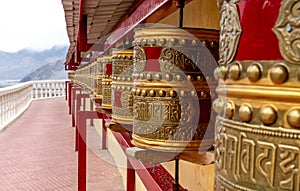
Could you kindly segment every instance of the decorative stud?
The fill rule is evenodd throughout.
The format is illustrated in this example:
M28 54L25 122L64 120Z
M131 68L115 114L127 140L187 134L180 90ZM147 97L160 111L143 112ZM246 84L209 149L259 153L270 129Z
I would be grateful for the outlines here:
M169 92L170 97L175 98L177 95L176 91L172 90Z
M218 81L222 76L220 67L217 67L214 71L214 76L215 80L217 80Z
M186 44L186 40L185 39L181 39L180 43L181 45L185 45Z
M225 66L222 66L221 69L221 74L224 81L226 78L226 74L228 70L229 69Z
M291 126L295 128L300 128L300 109L292 109L294 110L289 111L287 115L287 120L290 126Z
M180 96L183 97L185 97L186 94L184 90L181 90L180 92Z
M194 90L193 89L190 93L190 95L194 97L197 96L197 92Z
M160 97L165 97L166 93L164 90L159 90L159 92L158 92Z
M141 92L141 96L146 96L147 95L147 91L143 89Z
M273 83L278 84L284 83L288 78L288 71L285 65L281 64L279 64L275 66L270 69L270 77L273 82Z
M197 41L196 40L192 40L192 44L193 46L197 45Z
M242 121L247 122L249 122L252 118L252 109L248 106L246 105L242 105L239 109L239 117L240 117Z
M142 45L144 45L144 46L148 44L148 40L147 39L143 39L142 41Z
M152 79L152 74L148 73L146 76L146 79L149 81L153 80Z
M155 45L156 43L156 39L150 39L149 42L150 45Z
M158 81L160 81L162 79L162 75L160 74L155 74L154 78Z
M232 103L230 102L229 102L225 104L224 109L225 113L224 111L226 117L230 119L234 116L234 107Z
M197 80L199 81L203 81L204 77L202 76L197 76Z
M159 43L162 47L163 46L166 44L166 39L162 38L164 39L159 39Z
M141 92L141 89L137 89L135 93L135 95L140 96Z
M176 75L176 80L179 81L183 81L183 79L181 75L179 74Z
M155 92L154 90L150 90L149 92L149 96L152 97L154 97L156 93Z
M144 79L145 76L144 73L140 73L139 75L139 79Z
M276 122L277 118L277 113L275 109L271 106L266 106L262 108L261 109L259 115L262 122L266 125L271 125Z
M191 81L193 80L193 77L191 75L187 75L187 79Z
M168 74L170 73L166 74L165 73L165 77L167 81L171 81L173 78L172 74Z
M229 72L229 78L233 79L234 80L238 80L240 76L240 70L241 72L240 65L236 63L237 64L234 64L230 67Z
M261 77L262 71L261 73L261 68L259 64L256 63L251 65L247 68L247 76L250 81L254 82L258 81Z
M216 112L220 115L221 115L223 110L222 110L224 106L224 103L222 99L219 98L217 99L213 102L213 108L215 111Z
M201 92L200 95L201 97L206 98L208 95L208 93L206 92Z
M136 89L134 88L132 88L131 92L134 96L136 93Z
M177 44L178 40L174 38L170 39L169 38L169 43L174 46L175 45Z

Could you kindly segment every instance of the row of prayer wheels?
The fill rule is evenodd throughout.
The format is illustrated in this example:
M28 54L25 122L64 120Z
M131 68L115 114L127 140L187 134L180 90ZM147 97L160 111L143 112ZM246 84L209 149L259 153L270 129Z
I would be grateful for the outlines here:
M156 150L176 152L187 151L206 151L211 148L214 141L214 127L212 105L212 97L216 95L215 90L217 84L214 78L214 70L217 66L218 52L218 31L209 32L203 29L191 29L187 30L171 27L147 27L136 29L132 48L124 49L113 49L111 55L101 56L92 63L77 70L75 76L76 81L90 91L95 101L101 104L101 110L112 110L111 121L121 125L129 131L133 132L133 144L139 147Z
M104 74L100 85L102 92L97 91L97 97L103 99L103 107L108 106L112 108L112 120L121 124L126 124L133 133L133 144L139 147L156 150L180 152L185 151L206 151L213 144L215 135L215 155L216 172L215 190L220 191L245 190L300 191L300 185L300 68L300 11L300 0L217 0L220 7L221 22L219 48L219 57L215 49L219 47L215 41L219 35L203 30L198 33L189 33L185 30L174 28L142 28L135 31L133 50L114 50L110 61L103 61L104 67L105 63L112 63L112 69L111 73ZM111 105L106 104L104 95L109 97ZM107 93L110 85L111 91Z

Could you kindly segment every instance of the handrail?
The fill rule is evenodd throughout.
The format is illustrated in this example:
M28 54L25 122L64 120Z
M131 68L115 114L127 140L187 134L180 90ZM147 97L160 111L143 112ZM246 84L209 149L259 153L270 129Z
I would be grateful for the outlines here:
M13 121L25 111L33 100L50 98L61 97L65 96L65 90L66 88L65 84L66 80L44 80L42 81L32 81L21 83L11 86L0 88L0 130L1 130Z

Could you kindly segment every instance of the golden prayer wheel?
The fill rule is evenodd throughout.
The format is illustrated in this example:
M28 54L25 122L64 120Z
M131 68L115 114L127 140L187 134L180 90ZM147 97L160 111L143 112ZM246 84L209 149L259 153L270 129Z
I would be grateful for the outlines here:
M125 125L132 125L133 121L132 109L133 103L133 97L131 92L133 85L133 80L132 76L133 72L133 49L121 50L115 49L112 53L112 61L113 65L112 80L112 121L118 123Z
M195 30L202 38L207 46L203 46L201 41L185 30L171 27L154 27L152 28L143 28L135 30L134 43L134 71L133 75L134 81L134 87L132 91L134 96L133 111L134 118L133 125L133 144L139 147L157 150L180 152L183 151L205 151L210 148L214 139L214 130L213 126L209 125L211 113L211 93L209 85L217 84L213 81L213 72L217 65L215 60L208 49L211 45L216 46L212 39L206 35L204 30Z
M105 109L112 109L112 101L111 96L112 92L111 88L112 82L112 57L110 56L105 56L101 57L100 61L102 64L103 69L102 82L102 108Z
M96 66L96 82L94 83L96 83L95 87L96 85L95 92L95 100L97 103L101 103L102 99L102 84L103 70L103 66L101 61L101 57L99 57L98 59L97 57Z
M218 96L213 105L218 114L216 121L216 179L215 190L219 191L230 190L244 190L293 191L300 190L300 68L300 0L275 0L271 1L263 0L249 0L245 1L235 0L218 1L221 9L220 54L220 66L215 72L216 78L220 81L217 90Z

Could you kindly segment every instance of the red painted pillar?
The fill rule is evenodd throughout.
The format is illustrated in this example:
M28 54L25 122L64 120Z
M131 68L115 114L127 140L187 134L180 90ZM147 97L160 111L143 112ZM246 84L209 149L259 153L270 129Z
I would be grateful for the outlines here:
M86 174L87 176L86 169L87 165L86 164L87 160L86 156L87 152L86 136L87 137L86 131L87 133L86 120L89 119L93 119L98 118L97 112L93 111L79 111L78 114L78 130L79 134L78 145L78 191L86 191Z
M72 98L71 93L72 95L72 88L73 84L74 83L70 82L68 84L68 94L67 92L68 96L68 102L69 110L69 114L71 114L71 102Z
M105 126L105 122L104 115L102 115L102 149L107 149L106 141L107 139L106 140L106 135L107 127Z
M135 189L135 171L132 166L129 160L127 158L127 186L126 191L134 191Z
M76 115L75 113L76 118L75 123L76 123L75 128L76 126L75 139L75 151L78 151L79 134L79 132L78 127L80 122L79 117L80 108L82 104L81 100L84 98L85 100L85 98L89 98L89 95L87 94L77 94L76 97ZM84 102L85 104L85 101Z
M78 146L78 191L86 191L86 126L87 112L85 111L80 111L79 114L79 123L78 130L80 137L79 135Z
M76 91L80 91L81 94L81 88L77 86L78 87L73 86L72 89L72 99L71 106L72 122L72 127L75 127L76 124L75 123L76 107L75 109L76 104L75 106L76 100Z

